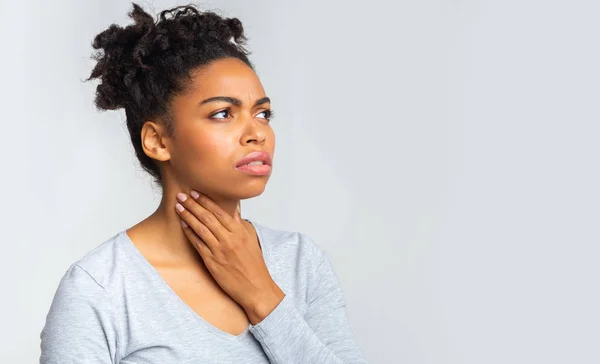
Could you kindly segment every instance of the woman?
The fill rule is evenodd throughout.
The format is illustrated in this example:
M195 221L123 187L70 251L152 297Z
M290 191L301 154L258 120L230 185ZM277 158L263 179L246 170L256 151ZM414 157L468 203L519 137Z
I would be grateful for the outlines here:
M99 51L90 79L100 79L95 102L100 110L125 108L127 124L138 160L164 190L161 204L153 214L136 225L111 237L71 266L61 280L41 334L41 363L366 363L349 325L343 293L332 265L318 245L302 233L275 230L240 217L239 201L262 194L271 173L276 138L270 125L270 101L248 59L242 25L238 19L225 19L212 12L200 12L191 5L162 11L157 22L135 3L130 14L135 23L124 28L114 25L97 35L92 46Z

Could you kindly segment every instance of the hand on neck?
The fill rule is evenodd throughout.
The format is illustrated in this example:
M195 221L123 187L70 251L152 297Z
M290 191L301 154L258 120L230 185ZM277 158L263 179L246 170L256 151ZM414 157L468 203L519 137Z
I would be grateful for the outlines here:
M167 260L196 261L199 259L199 254L194 246L190 243L181 226L181 219L175 208L175 204L177 203L176 194L180 192L184 193L189 196L192 188L172 184L171 186L165 185L162 198L159 206L148 218L138 224L140 231L144 231L143 236L139 240L144 240L156 251L163 255ZM201 190L197 192L205 194L221 208L231 216L239 218L247 229L249 224L241 216L240 201L216 197L212 194Z

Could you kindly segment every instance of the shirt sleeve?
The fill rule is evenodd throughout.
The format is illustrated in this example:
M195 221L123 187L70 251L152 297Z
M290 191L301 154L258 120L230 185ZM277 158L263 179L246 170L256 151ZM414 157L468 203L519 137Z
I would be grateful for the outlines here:
M84 363L95 364L114 364L118 362L117 353L118 328L114 309L105 290L81 267L74 264L67 271L61 280L54 297L43 328L40 335L41 343L41 349L40 364L59 364Z
M316 267L309 281L308 309L305 316L298 310L293 301L287 294L271 313L256 325L250 325L250 330L260 343L272 364L306 364L310 363L331 364L367 364L367 361L353 333L347 316L346 303L343 291L333 266L325 254L318 246L314 245L316 249ZM314 244L310 238L306 236L310 243Z

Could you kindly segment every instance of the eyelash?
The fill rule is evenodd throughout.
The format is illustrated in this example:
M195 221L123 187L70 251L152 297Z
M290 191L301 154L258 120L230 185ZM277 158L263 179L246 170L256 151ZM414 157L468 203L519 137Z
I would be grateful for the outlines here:
M263 111L260 113L265 113L266 115L265 119L269 121L270 121L274 118L275 114L273 110L268 109ZM214 116L224 112L230 113L230 109L224 109L226 110L222 110L210 116L211 119L219 120L222 118L214 118Z

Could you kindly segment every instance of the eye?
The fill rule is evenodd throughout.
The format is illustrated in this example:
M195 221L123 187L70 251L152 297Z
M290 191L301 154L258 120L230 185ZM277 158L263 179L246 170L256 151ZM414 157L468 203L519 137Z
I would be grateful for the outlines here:
M260 113L257 115L264 114L265 114L264 118L269 121L274 118L275 113L271 110L265 110Z
M225 109L225 110L220 111L210 116L211 119L225 119L228 117L215 117L215 116L224 114L229 115L230 111L229 109Z

